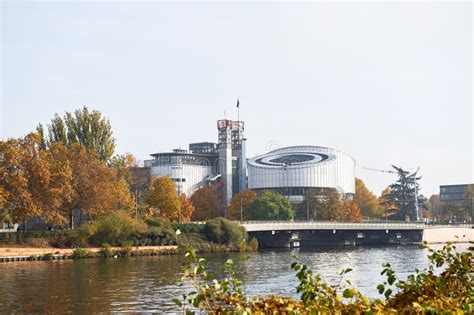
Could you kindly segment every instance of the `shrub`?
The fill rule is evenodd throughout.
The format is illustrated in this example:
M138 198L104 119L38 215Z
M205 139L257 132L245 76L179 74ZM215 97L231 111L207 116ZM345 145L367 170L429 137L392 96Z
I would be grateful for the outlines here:
M101 246L101 255L102 253L103 257L108 258L113 257L114 254L112 249L110 245L111 244L105 243L104 242Z
M73 237L74 241L73 242L75 246L83 247L87 247L90 243L90 239L94 236L97 231L97 223L95 222L89 222L82 225L81 226L81 227L76 230Z
M172 223L172 227L174 230L178 230L178 229L183 233L202 233L204 230L205 225L204 224L192 223Z
M48 240L44 238L39 238L36 237L32 238L27 238L25 241L25 245L27 246L41 248L46 248L50 246L50 245Z
M172 225L168 222L160 218L151 218L144 221L150 226L147 238L149 238L151 243L155 245L159 245L176 244L176 237L175 232Z
M124 256L130 256L130 255L132 252L132 242L130 241L126 241L122 243L121 248L121 254Z
M73 251L72 258L77 259L79 259L86 258L88 254L86 250L83 248L77 248Z
M208 240L218 243L223 244L237 244L240 242L245 240L247 236L246 230L241 226L226 219L220 217L213 219L207 221L204 228L204 232Z
M62 231L58 232L54 232L50 234L49 239L49 244L51 247L60 248L69 248L74 247L74 245L75 241L73 231Z
M387 280L377 286L378 291L385 296L385 300L379 299L370 299L351 286L351 282L344 279L350 268L342 270L339 274L341 279L338 285L328 285L319 274L315 274L303 264L295 262L290 266L295 272L299 283L295 289L300 295L300 300L272 295L265 297L247 297L240 288L242 281L236 278L235 265L230 259L222 266L226 276L220 280L211 278L207 270L206 259L197 257L195 249L185 253L191 262L186 266L182 281L190 280L194 286L189 293L183 293L183 299L174 299L175 304L182 307L182 313L195 314L194 310L199 309L212 314L228 313L269 314L285 313L296 314L458 314L474 314L474 304L472 300L474 293L473 252L456 252L455 247L448 244L440 250L430 250L428 257L430 264L426 270L409 275L406 281L398 280L389 264L385 264L381 274L386 276ZM434 270L444 267L440 274ZM398 292L394 294L392 288L396 288Z
M115 246L120 245L124 242L131 239L135 236L138 236L147 232L147 226L141 221L134 219L128 214L121 211L117 211L95 222L96 231L89 238L89 243L95 245L99 245L103 243L108 243Z

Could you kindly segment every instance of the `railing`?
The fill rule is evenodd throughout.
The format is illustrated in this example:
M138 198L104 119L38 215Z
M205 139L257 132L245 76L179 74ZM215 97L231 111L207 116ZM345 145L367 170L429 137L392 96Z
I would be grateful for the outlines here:
M349 230L353 229L362 230L366 229L370 230L379 229L385 229L420 230L424 229L425 225L418 223L361 223L343 222L321 221L316 221L312 222L304 221L293 222L289 221L245 221L240 224L243 226L249 231L286 230L304 230L308 229L312 230L325 229L333 229L335 230L340 229Z

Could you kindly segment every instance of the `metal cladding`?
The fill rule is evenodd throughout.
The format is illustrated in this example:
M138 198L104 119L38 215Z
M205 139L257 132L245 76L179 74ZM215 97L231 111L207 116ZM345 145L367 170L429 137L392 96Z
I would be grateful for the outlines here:
M266 154L249 159L247 164L248 172L248 188L253 189L278 188L289 187L302 187L333 188L344 194L355 194L355 160L347 154L341 151L325 147L313 146L292 146L271 151Z

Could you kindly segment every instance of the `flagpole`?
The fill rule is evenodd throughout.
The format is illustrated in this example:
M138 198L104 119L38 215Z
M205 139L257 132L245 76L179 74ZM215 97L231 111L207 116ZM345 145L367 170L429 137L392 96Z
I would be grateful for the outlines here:
M240 168L239 177L239 182L240 186L239 188L240 194L240 222L244 221L243 220L242 193L243 192L242 189L242 166L243 162L241 161L240 160L240 165L239 170ZM241 149L240 159L242 159L242 140L240 137L240 110L239 97L237 101L238 117L238 135L240 143L240 151Z

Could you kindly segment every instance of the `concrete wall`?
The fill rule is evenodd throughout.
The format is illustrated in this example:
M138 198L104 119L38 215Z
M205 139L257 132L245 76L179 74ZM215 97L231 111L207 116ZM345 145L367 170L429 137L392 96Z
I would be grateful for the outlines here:
M474 240L474 229L470 227L459 227L446 226L442 227L426 227L423 234L423 241L424 241L430 244L437 243L458 242L462 242L466 243Z

